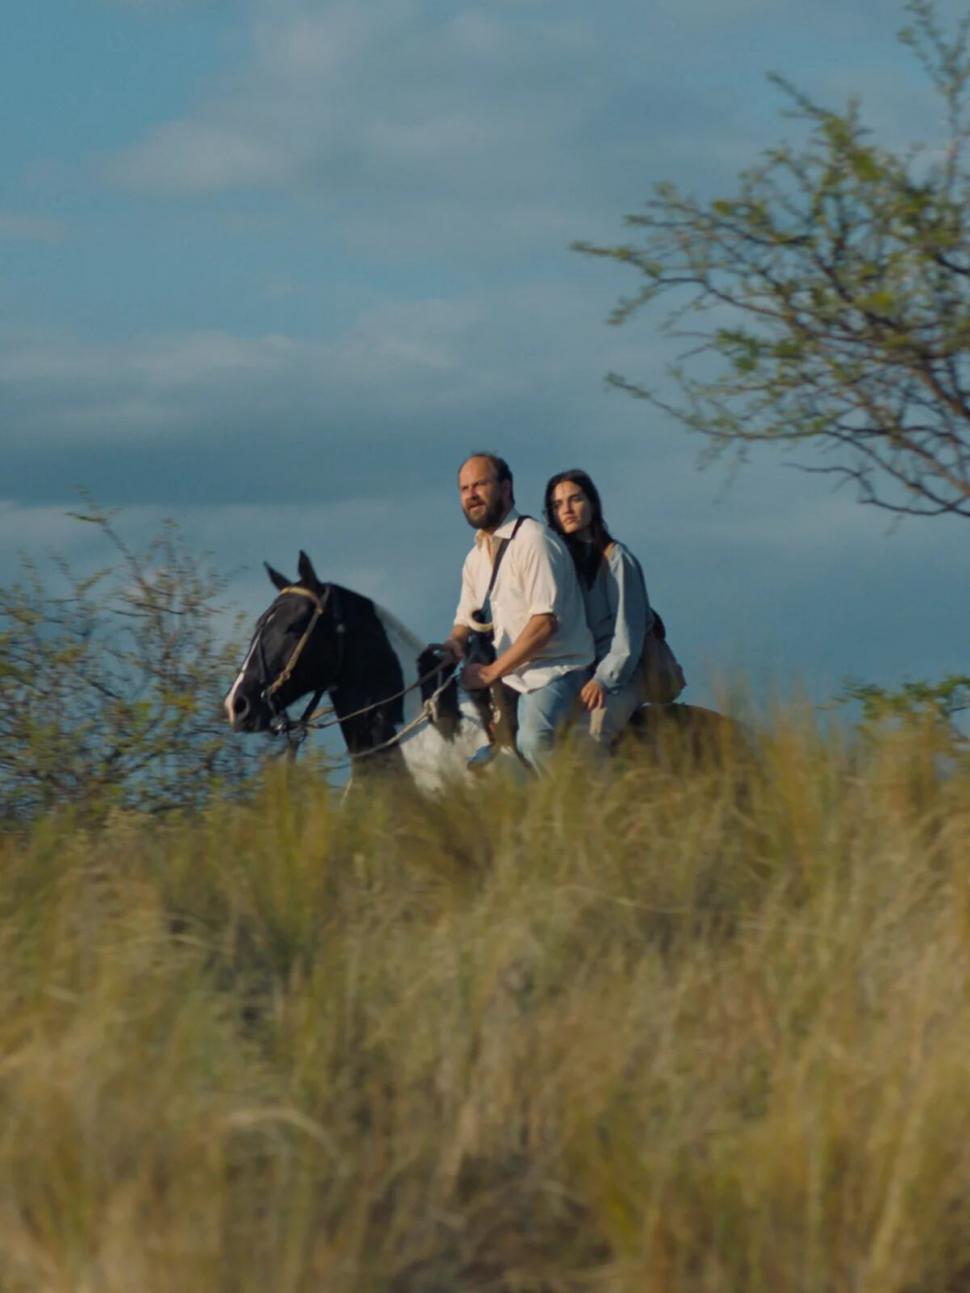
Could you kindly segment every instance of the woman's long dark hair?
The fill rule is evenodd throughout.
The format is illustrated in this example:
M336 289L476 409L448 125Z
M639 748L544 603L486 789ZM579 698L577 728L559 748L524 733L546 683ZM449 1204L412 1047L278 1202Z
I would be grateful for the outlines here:
M587 587L591 587L600 569L604 552L613 541L604 521L601 499L598 491L589 474L580 469L571 469L554 474L546 484L544 496L544 513L547 523L564 541L571 554L581 582ZM567 482L578 486L589 501L591 508L591 517L588 542L575 536L569 536L563 533L553 506L553 492L558 485Z

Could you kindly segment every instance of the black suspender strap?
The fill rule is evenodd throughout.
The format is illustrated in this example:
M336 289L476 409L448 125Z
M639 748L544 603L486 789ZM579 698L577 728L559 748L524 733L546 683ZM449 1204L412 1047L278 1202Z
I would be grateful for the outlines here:
M511 536L501 539L493 560L491 574L482 607L481 615L482 621L491 622L490 598L506 551L510 542L514 539L523 521L531 518L521 515L516 519Z

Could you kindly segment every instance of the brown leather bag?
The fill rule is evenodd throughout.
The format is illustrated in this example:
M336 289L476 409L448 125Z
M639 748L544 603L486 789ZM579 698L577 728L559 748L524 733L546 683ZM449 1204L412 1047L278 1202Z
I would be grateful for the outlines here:
M687 685L686 677L682 668L666 639L666 628L658 612L651 607L653 620L646 634L640 665L642 676L644 699L651 704L668 704L677 699ZM646 596L645 580L639 562L630 554L640 574ZM609 544L603 554L604 566L614 545Z
M651 704L669 704L676 700L686 686L686 678L683 670L666 639L666 629L658 612L654 609L652 625L646 634L641 664L645 699Z

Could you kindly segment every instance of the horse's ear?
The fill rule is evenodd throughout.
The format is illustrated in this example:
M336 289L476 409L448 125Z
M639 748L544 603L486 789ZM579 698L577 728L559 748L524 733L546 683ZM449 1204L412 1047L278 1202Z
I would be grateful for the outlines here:
M320 583L313 567L312 563L306 553L300 549L298 564L298 571L301 582L311 588L315 589L320 587Z
M278 590L281 591L290 586L291 581L287 580L283 575L267 563L264 562L267 573L271 581Z

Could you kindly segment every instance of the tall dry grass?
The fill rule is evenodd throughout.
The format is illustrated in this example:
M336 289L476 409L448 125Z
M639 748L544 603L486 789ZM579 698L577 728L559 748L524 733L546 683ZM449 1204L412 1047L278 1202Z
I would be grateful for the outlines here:
M970 1286L970 773L944 758L936 734L914 728L858 749L788 713L765 736L756 766L686 771L633 759L600 778L565 754L552 778L523 788L489 780L434 801L375 784L340 802L315 775L279 768L248 805L222 804L197 817L157 821L120 813L95 830L65 815L0 842L0 1287L6 1293L263 1293L493 1290L676 1293L952 1293Z

